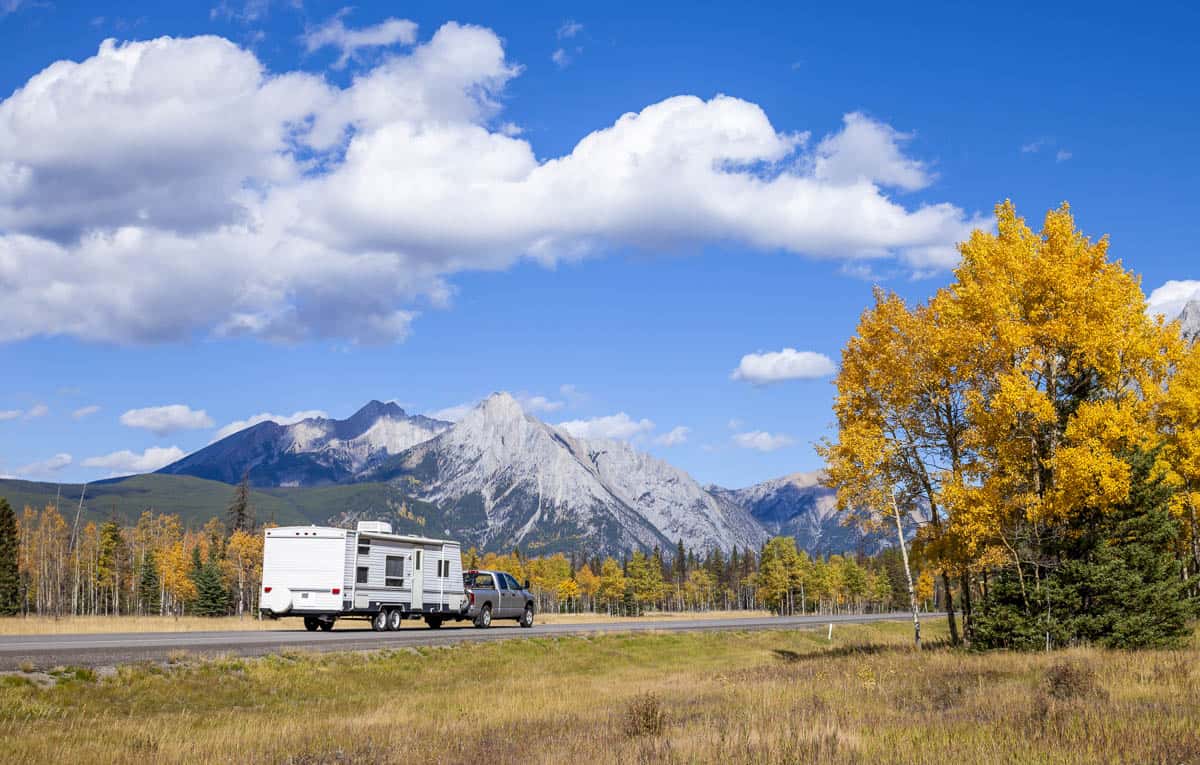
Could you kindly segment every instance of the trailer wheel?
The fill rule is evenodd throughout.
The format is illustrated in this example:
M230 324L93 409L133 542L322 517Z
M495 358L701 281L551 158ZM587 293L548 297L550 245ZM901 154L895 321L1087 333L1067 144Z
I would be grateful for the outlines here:
M316 617L306 616L303 621L306 630L311 632L318 630L319 622Z
M439 629L442 625L443 621L441 617L435 616L428 616L424 619L429 628L434 629Z
M388 611L381 610L375 614L371 622L373 630L380 632L387 630L388 624Z
M492 610L490 604L485 604L476 618L474 622L474 627L483 629L490 627L492 616Z
M403 615L399 609L393 609L388 612L387 623L387 630L397 630L401 629Z
M332 631L334 626L334 622L333 618L328 620L322 620L319 625L321 630L328 632Z
M532 604L527 604L525 608L522 616L519 622L521 627L526 628L531 628L534 623L534 610Z

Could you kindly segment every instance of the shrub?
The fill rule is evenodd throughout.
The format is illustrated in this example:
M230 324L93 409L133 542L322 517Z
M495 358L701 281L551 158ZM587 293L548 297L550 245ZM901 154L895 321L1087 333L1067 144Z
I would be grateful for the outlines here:
M668 724L667 715L662 706L660 699L653 692L634 697L627 707L625 714L625 734L630 737L649 736L658 736L662 734Z

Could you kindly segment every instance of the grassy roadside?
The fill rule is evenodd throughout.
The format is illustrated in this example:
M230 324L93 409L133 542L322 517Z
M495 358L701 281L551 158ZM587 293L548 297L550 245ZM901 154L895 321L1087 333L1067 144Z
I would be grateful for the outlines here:
M736 762L921 763L1184 763L1200 761L1200 649L1133 653L1075 650L1051 654L966 654L939 648L916 655L906 647L911 635L905 624L839 625L831 645L821 630L633 635L531 639L433 649L275 657L122 667L115 676L96 680L89 672L63 673L54 687L41 688L19 675L0 679L0 735L6 760L23 762L248 762L339 763L416 761L514 763ZM930 624L931 638L945 634L942 624Z
M46 616L0 618L0 635L87 634L149 632L244 631L291 630L303 629L302 622L297 618L275 620L259 619L249 615L244 617L146 616L84 616L55 618ZM643 621L663 621L687 619L746 618L768 617L769 611L709 611L685 613L652 613L633 618L586 613L578 614L537 614L537 622L545 624L586 624ZM369 623L364 620L345 619L337 623L336 630L370 629ZM405 621L405 629L427 629L422 621Z

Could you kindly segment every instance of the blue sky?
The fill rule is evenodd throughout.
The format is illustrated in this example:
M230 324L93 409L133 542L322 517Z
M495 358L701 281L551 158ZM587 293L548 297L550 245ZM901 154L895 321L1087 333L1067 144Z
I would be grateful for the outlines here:
M541 418L586 432L626 436L705 481L737 486L820 465L810 445L830 427L831 377L817 354L836 360L876 282L918 301L949 280L953 243L1007 197L1031 220L1067 199L1086 233L1111 235L1113 254L1139 273L1165 310L1200 290L1195 246L1199 67L1193 49L1200 13L1184 3L971 10L959 4L754 5L512 4L249 2L78 4L0 1L0 474L75 482L145 468L210 442L221 427L264 413L348 415L369 399L394 399L415 413L445 410L503 389L524 396Z

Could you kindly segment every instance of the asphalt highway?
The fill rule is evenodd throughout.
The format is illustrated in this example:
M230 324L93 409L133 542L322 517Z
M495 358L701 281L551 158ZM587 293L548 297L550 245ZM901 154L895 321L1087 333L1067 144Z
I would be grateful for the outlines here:
M181 651L196 656L229 655L256 656L288 650L319 651L373 650L423 646L442 646L468 642L554 636L573 636L654 631L734 631L805 628L842 624L912 619L909 613L850 616L805 616L705 619L634 620L586 624L538 624L526 630L508 622L496 622L490 629L474 629L469 622L451 623L438 630L428 629L420 622L412 622L400 631L380 632L356 628L366 622L340 622L332 632L306 632L297 618L295 630L38 635L0 636L0 670L14 670L27 663L42 669L61 665L82 666L104 666L145 660L162 661Z

